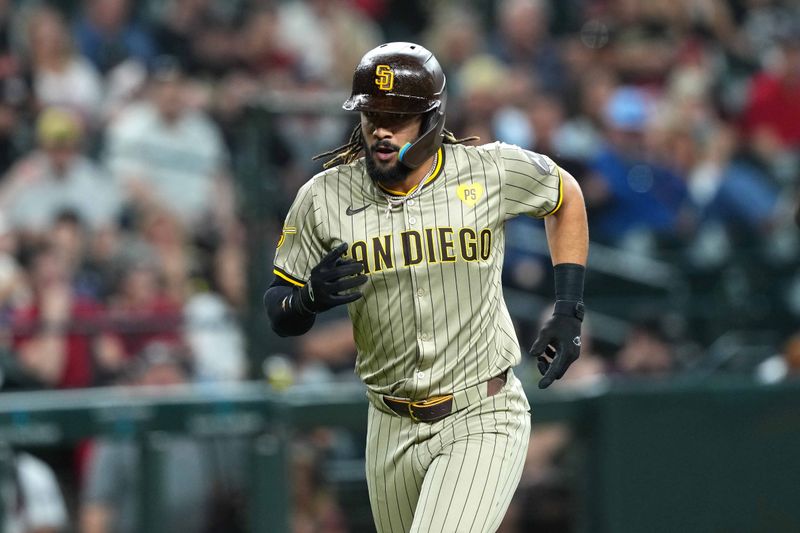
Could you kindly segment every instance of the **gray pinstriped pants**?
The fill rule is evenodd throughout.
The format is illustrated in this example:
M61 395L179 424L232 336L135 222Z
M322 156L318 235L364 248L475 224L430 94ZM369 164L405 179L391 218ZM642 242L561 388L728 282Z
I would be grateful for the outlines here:
M499 527L520 479L527 450L530 432L530 416L528 403L518 379L510 371L508 382L499 392L432 424L416 422L370 404L366 456L366 470L371 506L378 533L493 532Z

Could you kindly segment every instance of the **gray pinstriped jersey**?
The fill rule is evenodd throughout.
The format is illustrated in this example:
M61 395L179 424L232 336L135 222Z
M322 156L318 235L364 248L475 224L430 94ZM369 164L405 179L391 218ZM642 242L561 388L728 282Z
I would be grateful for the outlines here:
M362 262L370 280L360 289L365 296L348 306L358 350L356 372L370 389L378 393L417 399L454 392L487 380L520 361L520 349L502 294L501 275L504 253L504 222L520 213L542 218L557 210L562 200L562 182L559 168L546 156L499 142L481 146L445 145L440 149L437 167L418 194L401 206L389 210L385 195L368 176L362 159L318 174L301 188L287 217L275 258L275 274L297 285L302 285L325 253L343 241L350 244L348 256Z

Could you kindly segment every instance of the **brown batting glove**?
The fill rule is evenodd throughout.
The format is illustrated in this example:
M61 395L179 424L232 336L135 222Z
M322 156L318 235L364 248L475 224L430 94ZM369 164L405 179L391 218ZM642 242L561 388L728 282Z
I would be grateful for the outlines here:
M581 341L580 336L584 310L583 302L560 300L556 302L553 315L544 325L530 349L529 354L537 358L537 365L543 377L539 382L538 387L545 390L553 381L561 378L572 363L577 360L580 354Z
M300 290L300 304L307 312L312 313L322 312L337 306L350 303L362 297L362 293L358 291L344 292L362 285L368 280L367 276L363 274L363 265L359 262L349 259L342 259L342 255L347 251L348 247L347 243L342 243L326 255L311 271L308 281Z

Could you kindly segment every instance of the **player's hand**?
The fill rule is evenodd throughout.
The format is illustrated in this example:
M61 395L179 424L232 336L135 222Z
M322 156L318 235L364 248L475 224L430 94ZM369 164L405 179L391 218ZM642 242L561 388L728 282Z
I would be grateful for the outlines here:
M348 247L347 243L342 243L330 252L312 269L307 283L300 290L300 299L303 307L312 312L322 312L337 306L350 303L362 297L362 293L358 291L343 293L360 286L366 282L368 278L363 273L363 265L359 262L349 259L342 259L342 255L347 251Z
M537 359L537 365L540 372L543 376L538 385L540 389L547 388L553 381L561 378L572 363L579 358L581 343L580 335L583 316L583 302L572 302L558 301L556 305L553 315L543 326L529 353Z

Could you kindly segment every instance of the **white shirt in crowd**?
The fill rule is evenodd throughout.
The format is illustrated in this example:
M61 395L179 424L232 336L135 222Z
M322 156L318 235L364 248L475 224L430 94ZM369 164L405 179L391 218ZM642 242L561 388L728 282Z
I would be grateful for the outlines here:
M221 381L236 381L245 379L247 371L247 363L244 336L232 311L221 297L210 292L197 294L190 298L184 309L187 341L194 356L196 378L200 381L208 382ZM222 358L219 354L226 354Z
M34 73L33 81L34 91L38 100L48 106L54 105L65 106L80 111L84 116L93 118L98 116L102 110L104 99L103 80L90 62L79 56L74 56L62 71L58 72L50 70L39 70Z
M152 104L144 102L130 106L109 128L106 157L107 165L115 179L124 186L130 180L139 180L150 186L158 201L176 214L184 224L190 227L197 222L209 211L214 200L214 181L225 164L226 156L222 138L217 128L205 114L197 111L187 111L172 124L166 123Z
M68 518L64 500L54 473L46 463L26 453L20 453L15 456L16 481L9 479L2 480L1 491L5 522L1 533L26 533L40 529L49 529L60 530L68 526Z
M9 225L12 229L40 232L49 228L57 215L66 210L76 211L90 228L97 228L114 222L122 206L122 195L118 187L110 177L103 173L97 165L84 155L76 154L64 173L58 176L45 152L36 151L15 165L3 181L0 191L0 208L6 217Z

